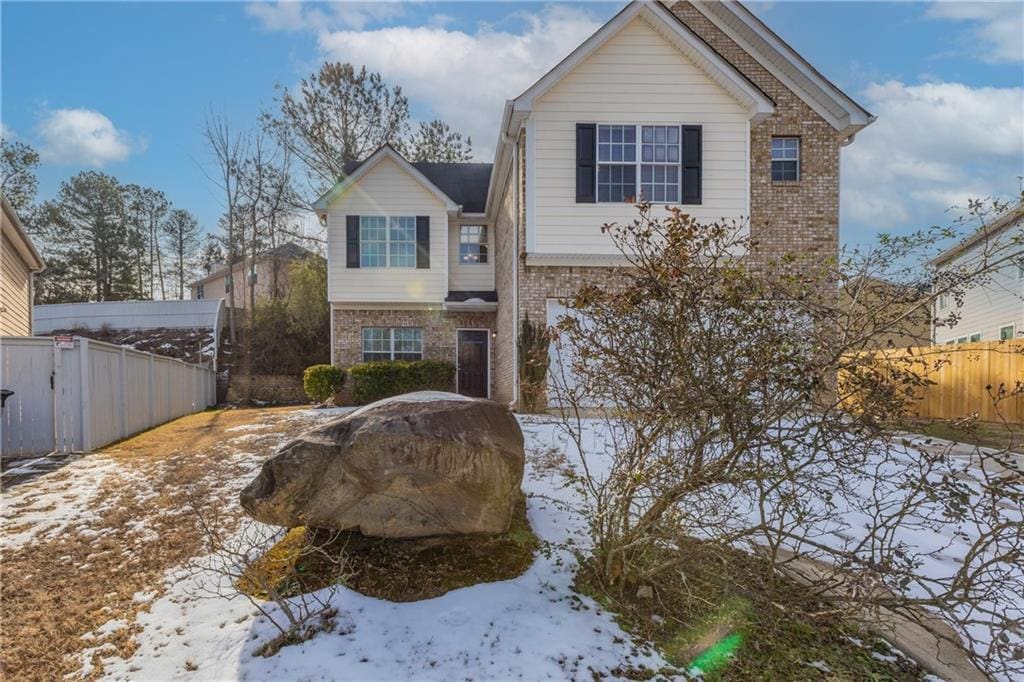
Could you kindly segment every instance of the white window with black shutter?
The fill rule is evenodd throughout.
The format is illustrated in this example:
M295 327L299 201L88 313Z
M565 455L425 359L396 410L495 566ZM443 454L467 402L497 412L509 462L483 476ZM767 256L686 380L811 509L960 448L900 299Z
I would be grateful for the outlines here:
M347 215L346 220L346 268L429 268L429 222L429 216L369 216Z
M577 203L630 203L642 200L653 203L697 205L701 203L702 165L702 128L698 125L588 124L576 125L577 162L576 175Z

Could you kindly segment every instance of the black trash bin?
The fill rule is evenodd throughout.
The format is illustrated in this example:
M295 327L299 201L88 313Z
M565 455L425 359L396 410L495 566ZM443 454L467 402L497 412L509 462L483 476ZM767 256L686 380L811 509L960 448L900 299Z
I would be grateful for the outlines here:
M7 398L14 394L14 391L7 389L0 389L0 409L2 409L5 405Z

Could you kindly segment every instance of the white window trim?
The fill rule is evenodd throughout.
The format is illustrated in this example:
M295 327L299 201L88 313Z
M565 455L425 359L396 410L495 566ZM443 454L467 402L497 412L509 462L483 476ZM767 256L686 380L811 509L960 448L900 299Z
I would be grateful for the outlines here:
M796 150L796 178L793 180L775 179L772 166L776 160L773 156L773 150L769 148L770 158L770 165L769 172L772 177L772 182L800 182L802 175L802 166L801 162L802 156L802 138L798 135L776 135L771 138L771 142L777 139L794 139L797 141ZM793 159L777 159L781 162L788 161L793 161Z
M1005 340L1012 340L1016 339L1017 333L1017 326L1015 322L1010 322L1010 323L999 325L998 330L998 340L1002 340L1002 330L1008 328L1012 329L1011 333L1010 338Z
M979 331L980 332L974 332L968 335L968 343L974 343L981 342L983 337L983 333ZM970 339L976 336L979 338L975 341Z
M940 293L937 298L937 306L938 310L946 310L949 306L949 293Z
M457 238L457 263L462 266L468 266L489 265L491 256L489 245L490 233L486 224L471 224L467 223L458 225ZM467 244L475 244L484 248L484 254L487 260L465 261L462 258L462 230L467 227L479 227L484 237L483 241L471 242L467 242Z
M654 201L643 199L651 205L698 205L696 204L682 204L682 145L683 133L682 129L684 125L701 125L693 124L666 122L644 122L633 124L629 123L599 122L595 124L595 140L594 157L595 161L594 186L594 203L620 204L628 202L618 201L600 201L599 196L599 186L600 166L605 165L627 166L631 163L610 161L602 163L599 159L600 130L601 126L633 126L635 130L635 163L635 183L637 192L636 200L641 201L640 195L642 182L642 165L661 166L675 166L677 170L677 201ZM666 162L642 162L642 128L645 126L675 127L679 129L678 147L679 151L679 159L676 163Z
M362 362L383 361L386 360L366 360L365 356L367 352L365 348L365 338L362 332L366 329L384 329L387 331L388 351L388 356L387 361L394 361L396 353L394 333L396 329L414 329L420 331L420 343L419 360L423 359L423 327L382 327L366 326L360 328L360 336L361 348L360 357Z
M414 249L414 259L412 265L391 265L391 221L395 219L412 219L415 227L416 216L396 215L389 215L385 216L373 215L359 215L360 225L359 224L360 233L360 269L378 270L387 269L416 269L416 254L417 242L414 231L414 236L412 242ZM362 220L365 218L379 218L381 217L385 218L385 250L384 254L385 260L385 265L363 265L362 262L364 240L362 238ZM373 240L373 243L380 243L379 240ZM403 241L397 243L407 243Z

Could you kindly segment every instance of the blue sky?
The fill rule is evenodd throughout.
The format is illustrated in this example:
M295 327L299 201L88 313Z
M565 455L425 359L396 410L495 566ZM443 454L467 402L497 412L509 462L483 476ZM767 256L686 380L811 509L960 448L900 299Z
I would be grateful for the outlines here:
M61 181L83 169L99 168L123 180L163 189L175 204L194 212L206 228L214 226L221 209L214 189L202 171L208 157L200 136L204 117L210 109L224 113L238 126L253 126L260 109L271 106L276 82L290 87L328 58L363 63L406 89L416 118L441 117L472 136L479 160L491 160L502 101L519 93L621 7L622 3L280 3L36 3L4 1L0 6L2 65L0 69L0 119L5 133L43 151L39 198L53 197ZM843 152L842 238L860 243L879 230L903 231L944 219L943 208L970 196L1015 194L1024 171L1024 3L754 2L750 7L822 72L880 118Z

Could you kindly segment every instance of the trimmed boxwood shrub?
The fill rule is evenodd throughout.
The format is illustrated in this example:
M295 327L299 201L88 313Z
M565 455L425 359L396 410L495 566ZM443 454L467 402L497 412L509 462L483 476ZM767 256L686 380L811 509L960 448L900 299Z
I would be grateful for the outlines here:
M345 371L340 367L328 364L318 364L306 368L303 377L303 385L306 395L315 402L323 402L340 392L345 382Z
M380 361L363 363L352 366L349 370L353 383L353 401L357 404L366 404L383 398L419 390L451 391L456 367L452 363L438 360L420 360L418 361Z

